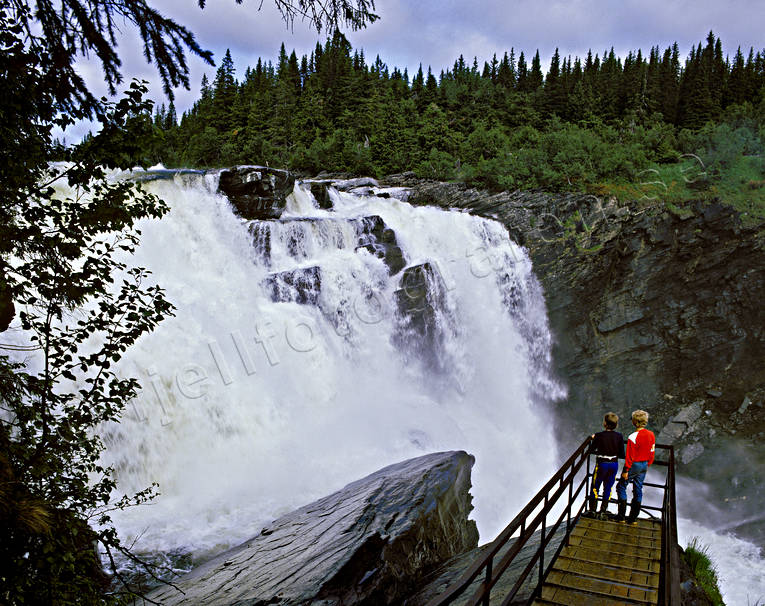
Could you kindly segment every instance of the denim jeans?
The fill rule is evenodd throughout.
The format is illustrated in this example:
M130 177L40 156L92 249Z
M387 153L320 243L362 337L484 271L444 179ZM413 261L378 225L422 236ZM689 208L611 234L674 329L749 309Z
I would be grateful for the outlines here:
M642 493L643 485L648 465L646 461L640 462L633 462L628 472L628 477L626 481L621 476L617 484L617 495L619 500L627 500L627 485L632 483L633 487L633 501L642 502Z
M614 461L605 461L597 463L591 490L590 505L590 509L594 510L596 507L596 502L599 495L599 489L602 483L604 485L603 492L603 499L607 502L610 497L611 491L618 469L618 463L615 459Z

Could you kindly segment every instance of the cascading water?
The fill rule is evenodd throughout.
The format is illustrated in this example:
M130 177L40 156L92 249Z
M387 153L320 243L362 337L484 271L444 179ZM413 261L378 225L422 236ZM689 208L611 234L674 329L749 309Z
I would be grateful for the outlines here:
M127 411L121 423L104 429L108 461L115 466L120 489L130 493L158 481L161 494L152 504L118 513L114 520L125 538L139 537L138 550L203 556L257 534L263 523L391 463L427 452L460 448L476 455L472 489L479 531L485 539L493 537L554 470L557 457L543 402L565 395L550 374L550 339L542 293L525 252L511 241L502 225L466 214L412 206L398 200L331 191L333 210L320 210L309 192L296 187L280 220L246 221L235 217L226 198L215 194L215 178L185 178L149 184L173 208L165 219L142 224L142 243L133 261L151 269L178 312L132 348L123 360L122 371L140 378L144 390Z

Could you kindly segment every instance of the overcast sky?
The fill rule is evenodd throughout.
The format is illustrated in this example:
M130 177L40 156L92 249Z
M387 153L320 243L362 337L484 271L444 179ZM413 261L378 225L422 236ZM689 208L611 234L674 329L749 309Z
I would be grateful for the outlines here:
M732 55L740 44L746 51L753 46L756 51L765 48L765 3L760 0L715 1L701 0L578 0L556 1L532 0L376 0L376 12L381 19L361 32L345 32L354 48L363 48L369 62L377 55L389 66L407 67L412 76L420 63L432 66L435 74L450 67L461 53L470 63L476 55L481 66L496 53L500 57L512 47L530 57L539 48L545 69L556 46L563 55L586 55L588 48L599 53L613 45L619 57L639 48L645 52L655 44L663 48L677 40L684 59L692 45L704 40L710 29L722 38L725 53ZM283 41L289 51L295 49L299 56L310 53L317 41L326 39L302 22L295 22L291 30L282 20L272 0L264 0L259 11L260 0L246 0L239 6L232 0L208 0L205 10L198 9L196 0L148 0L150 4L193 31L202 47L213 50L217 62L230 47L239 78L248 65L254 65L259 57L274 60ZM164 101L154 68L144 62L136 34L127 27L119 48L126 78L141 77L150 81L154 99ZM178 90L176 103L179 113L187 109L197 97L203 72L212 79L216 70L197 59L191 59L191 91ZM103 94L103 80L96 64L82 63L81 70L94 88Z

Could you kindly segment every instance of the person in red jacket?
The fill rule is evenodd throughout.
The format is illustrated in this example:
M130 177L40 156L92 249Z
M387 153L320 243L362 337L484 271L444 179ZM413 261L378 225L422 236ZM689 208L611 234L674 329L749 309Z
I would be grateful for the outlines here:
M617 498L618 514L616 520L623 523L625 519L627 492L627 487L631 482L633 497L626 523L635 525L638 516L642 499L642 490L647 468L654 462L655 444L655 435L646 428L649 415L645 410L637 410L632 413L632 423L637 430L628 436L624 468L617 484Z

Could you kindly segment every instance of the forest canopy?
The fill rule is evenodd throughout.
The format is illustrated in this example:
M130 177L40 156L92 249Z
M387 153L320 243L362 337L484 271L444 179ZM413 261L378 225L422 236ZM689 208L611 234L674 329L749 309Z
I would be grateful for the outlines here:
M378 55L372 61L337 32L302 58L282 46L275 61L260 59L238 76L229 52L222 60L212 81L203 77L199 100L179 118L173 104L158 108L152 120L158 134L153 147L145 149L147 163L163 162L166 166L214 167L244 163L262 163L312 174L327 170L379 176L412 170L422 177L461 180L492 188L596 189L603 181L639 180L639 172L656 163L667 165L696 154L718 174L739 157L763 154L765 51L736 49L732 57L723 53L722 42L712 32L683 58L678 44L635 51L622 58L611 49L581 58L554 54L545 73L537 50L533 56L512 49L482 64L459 57L450 68L437 74L421 66L415 74L386 65ZM761 174L761 165L746 167L746 173Z

